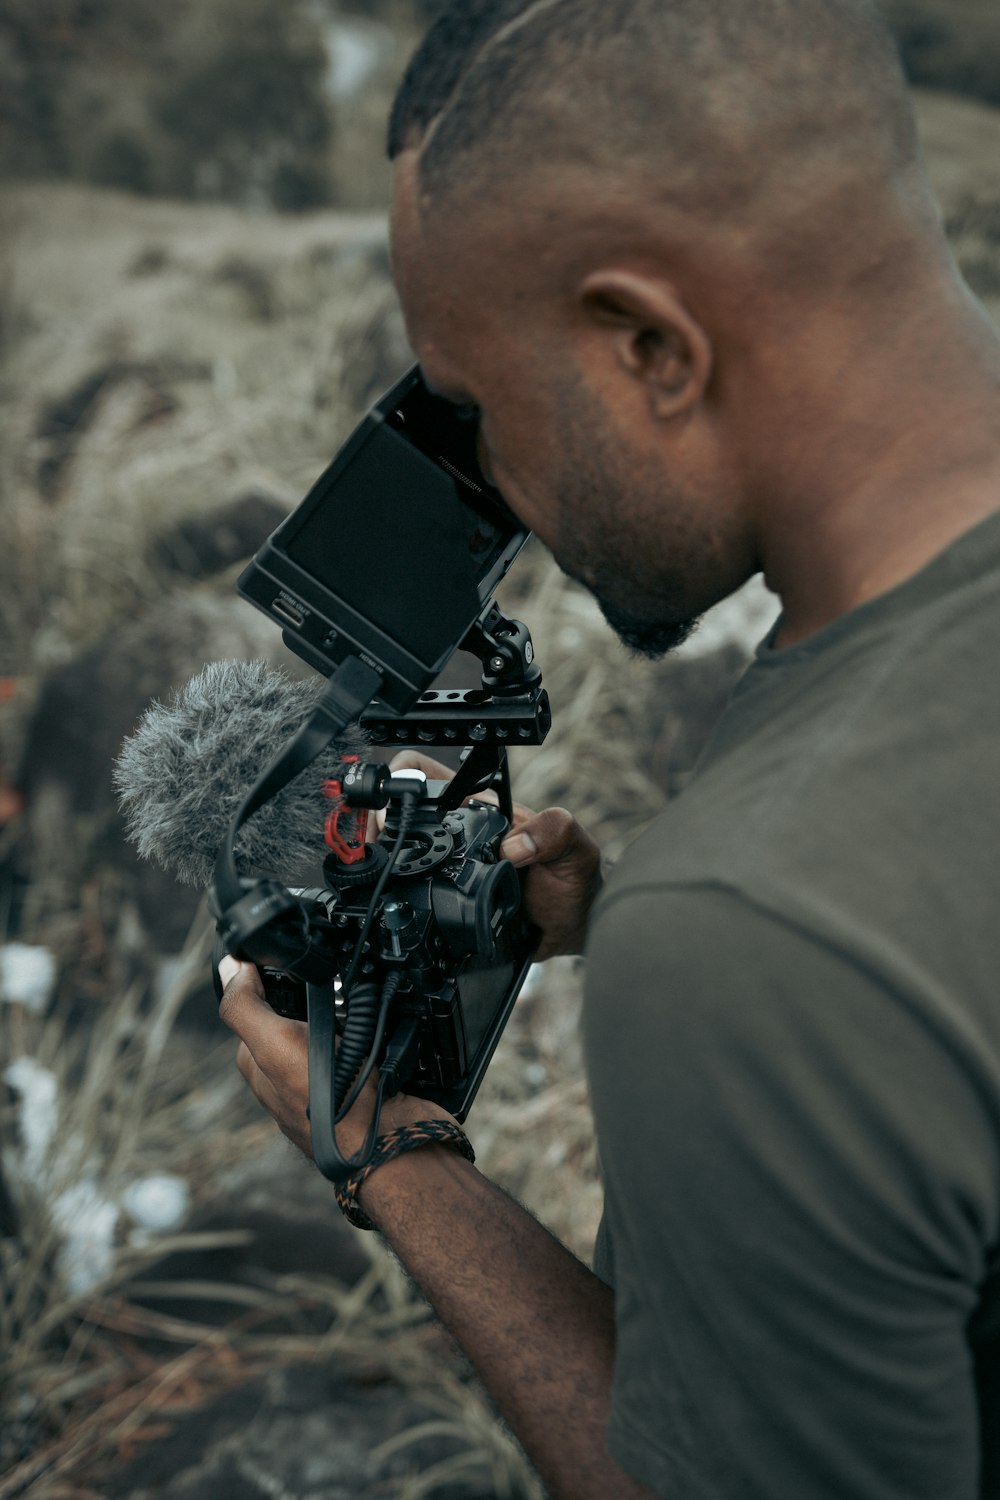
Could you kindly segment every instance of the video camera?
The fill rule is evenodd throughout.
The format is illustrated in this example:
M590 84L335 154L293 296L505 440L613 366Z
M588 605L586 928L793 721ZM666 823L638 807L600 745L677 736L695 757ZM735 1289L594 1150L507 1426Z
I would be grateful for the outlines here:
M239 592L277 621L286 645L330 681L320 707L244 801L218 857L213 895L219 954L228 952L259 964L271 1006L309 1024L310 1115L314 1158L327 1177L340 1182L363 1165L374 1144L382 1100L401 1090L436 1101L461 1121L467 1114L532 960L539 936L522 913L519 876L498 852L513 820L507 747L542 743L552 720L527 627L502 615L491 596L529 535L478 466L475 425L430 391L414 366L370 411L296 510L277 528L237 581ZM453 781L431 782L347 755L338 778L326 783L324 887L293 891L272 880L249 881L236 874L233 846L239 827L355 719L372 745L465 748ZM344 1161L333 1132L377 1068L380 1080L369 1141L359 1160ZM477 686L456 691L429 688L457 648L479 657L482 678ZM368 815L385 808L384 828L369 842Z

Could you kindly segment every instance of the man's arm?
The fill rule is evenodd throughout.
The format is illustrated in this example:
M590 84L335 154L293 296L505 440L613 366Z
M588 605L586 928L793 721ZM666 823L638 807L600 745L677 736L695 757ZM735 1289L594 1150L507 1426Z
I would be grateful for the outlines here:
M606 1444L615 1343L613 1293L530 1215L453 1150L437 1144L410 1152L383 1165L367 1179L359 1197L363 1206L477 1370L501 1412L557 1500L647 1500L653 1493L633 1480L607 1455ZM600 884L600 851L569 813L557 808L536 814L518 806L505 855L525 867L525 907L543 933L542 954L580 951L589 911ZM266 1004L255 968L226 959L221 1017L243 1039L236 1062L255 1093L296 1146L311 1155L308 1117L307 1031L304 1025L278 1017ZM449 1118L438 1105L399 1095L383 1105L381 1133L418 1120ZM353 1154L364 1143L374 1092L371 1085L336 1133L342 1152ZM392 766L414 766L433 776L451 775L444 766L409 751Z
M502 1414L556 1500L652 1500L653 1492L631 1479L607 1454L606 1443L615 1344L613 1293L522 1208L450 1148L435 1144L393 1159L369 1176L359 1201L478 1372ZM237 1063L255 1093L293 1142L309 1153L306 1027L275 1015L263 999L259 977L251 964L224 968L223 1020L243 1039ZM436 1105L399 1095L383 1107L382 1133L421 1119L449 1117ZM342 1151L357 1151L367 1128L367 1116L356 1106L337 1132Z

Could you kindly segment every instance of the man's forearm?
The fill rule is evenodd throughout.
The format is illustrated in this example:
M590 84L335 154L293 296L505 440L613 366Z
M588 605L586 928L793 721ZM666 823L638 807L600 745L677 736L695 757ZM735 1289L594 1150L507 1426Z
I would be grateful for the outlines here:
M630 1478L607 1454L606 1445L615 1344L612 1292L537 1222L449 1147L433 1144L395 1158L376 1169L360 1189L360 1201L481 1376L494 1401L557 1500L657 1500L653 1493ZM276 1015L265 1002L259 973L251 965L227 958L219 967L225 988L219 1014L241 1038L236 1064L253 1091L292 1141L310 1155L306 1026ZM382 1130L448 1116L434 1103L399 1095L387 1100L381 1116ZM357 1152L368 1134L374 1089L370 1086L338 1129L338 1144L345 1155Z
M475 1368L555 1500L649 1500L651 1492L631 1479L606 1453L614 1345L613 1293L535 1220L454 1151L436 1145L395 1159L374 1173L363 1188L361 1203Z

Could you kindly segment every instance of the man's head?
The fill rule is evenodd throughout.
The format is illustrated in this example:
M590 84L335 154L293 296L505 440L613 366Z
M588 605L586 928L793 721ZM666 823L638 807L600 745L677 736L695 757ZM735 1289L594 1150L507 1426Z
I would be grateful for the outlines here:
M891 39L866 0L460 0L442 15L410 65L392 112L388 149L398 164L392 238L397 279L414 346L429 379L445 396L481 409L483 456L512 506L552 549L563 567L590 587L625 640L653 654L675 643L699 614L758 570L762 502L792 434L786 386L800 377L815 309L842 306L848 320L901 270L903 249L927 239L933 221L905 88Z

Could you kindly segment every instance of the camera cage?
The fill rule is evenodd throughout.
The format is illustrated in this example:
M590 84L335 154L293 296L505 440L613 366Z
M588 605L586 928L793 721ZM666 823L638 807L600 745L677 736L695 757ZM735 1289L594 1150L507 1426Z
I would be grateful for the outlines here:
M407 711L394 711L372 695L358 722L373 747L464 750L454 778L423 804L445 817L487 789L496 793L499 812L509 827L513 817L508 748L542 744L551 726L551 711L526 625L505 616L492 599L457 647L479 659L482 670L479 688L426 690ZM367 1146L359 1161L346 1161L336 1145L335 1125L347 1110L337 1107L345 1092L337 1064L338 972L325 943L320 907L272 880L240 881L238 898L227 901L217 879L214 902L221 948L288 974L304 985L309 1029L309 1090L313 1156L322 1172L338 1183L364 1164L374 1144L382 1098L380 1090ZM436 1097L460 1121L466 1117L532 961L538 936L524 939L468 1067L454 1087ZM368 796L358 790L350 799L354 806L385 806L389 794L416 802L389 778L388 768L375 765L378 775L366 777ZM405 1053L415 1045L414 1028L402 1023L387 1043L395 1043L395 1053L381 1081L392 1089L405 1082ZM391 858L371 897L368 921L377 915L383 889L392 872ZM383 1037L380 1032L359 1072L368 1077ZM261 805L278 787L263 796L249 797L243 809ZM360 987L353 982L346 992L347 1010ZM249 811L234 818L233 832ZM348 1088L360 1074L356 1067Z

